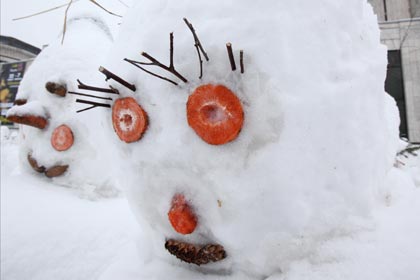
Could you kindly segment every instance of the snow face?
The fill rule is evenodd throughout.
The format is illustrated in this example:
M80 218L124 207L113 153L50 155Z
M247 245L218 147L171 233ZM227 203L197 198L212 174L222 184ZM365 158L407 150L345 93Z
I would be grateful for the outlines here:
M303 0L285 2L272 0L261 3L249 0L209 1L140 1L124 19L120 36L116 41L108 66L137 86L134 96L149 116L150 126L140 141L129 145L118 141L114 132L112 136L121 155L119 181L126 188L128 198L141 226L146 232L139 250L141 258L148 268L143 270L143 279L153 279L164 266L180 266L197 273L214 273L240 279L260 279L288 269L293 261L307 258L324 241L359 229L369 215L394 159L398 144L398 116L395 104L383 89L386 66L386 48L379 43L379 30L372 9L365 1ZM241 100L245 118L239 137L227 144L218 146L206 144L188 125L186 106L189 95L198 87L206 84L225 85ZM226 249L226 260L199 267L183 263L165 250L164 243L170 239L195 244L220 244ZM169 32L174 33L174 66L189 82L185 82L157 67L143 66L177 82L177 86L147 74L125 62L124 58L149 62L139 54L143 51L169 66ZM197 218L197 227L192 234L182 235L175 231L168 219L172 198L182 193ZM200 70L193 35L183 21L184 16L192 23L211 61L203 63L203 77L199 80ZM244 50L245 74L231 70L225 44L232 43L236 60L239 65L239 49ZM132 96L130 90L120 92L122 96Z
M101 61L104 61L107 52L112 42L112 38L106 25L93 14L88 15L84 12L82 16L76 16L68 20L64 44L61 44L61 36L41 52L29 69L21 83L17 98L27 100L26 104L19 106L15 106L10 110L9 114L40 116L47 119L48 124L44 129L40 129L28 126L21 126L21 134L20 157L23 164L29 171L28 154L37 161L38 165L47 168L59 165L69 165L68 169L62 176L54 178L55 183L86 190L90 193L93 185L97 190L99 195L116 195L115 182L112 178L112 170L109 169L112 156L109 152L109 142L105 136L103 111L97 109L93 112L86 112L78 115L76 111L85 108L82 104L76 103L76 99L98 100L72 95L68 92L91 93L77 88L79 78L83 83L96 85L103 82L103 77L97 70ZM74 137L73 145L59 151L53 148L51 142L55 129L64 125L71 130L68 134ZM48 81L67 86L67 94L63 97L51 93L45 88Z

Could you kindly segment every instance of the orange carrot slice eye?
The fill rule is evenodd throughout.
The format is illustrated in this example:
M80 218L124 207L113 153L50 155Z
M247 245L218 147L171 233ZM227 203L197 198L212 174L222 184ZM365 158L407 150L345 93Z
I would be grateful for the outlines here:
M244 112L240 100L233 92L223 85L217 85L207 84L199 87L190 95L187 104L187 117L189 126L193 128L197 135L201 137L206 143L214 145L222 145L236 139L242 128L244 119Z
M55 150L60 151L65 151L69 149L73 144L74 143L74 139L72 131L69 127L65 125L61 125L54 130L51 137L51 144Z
M137 102L134 98L128 97L116 100L113 107L112 112L112 120L114 129L117 134L121 140L127 143L138 141L142 137L148 126L148 118L147 114Z
M171 224L175 231L181 234L191 234L195 229L197 225L197 220L195 215L193 211L186 201L184 195L180 194L176 194L172 199L171 208L168 213L168 217Z

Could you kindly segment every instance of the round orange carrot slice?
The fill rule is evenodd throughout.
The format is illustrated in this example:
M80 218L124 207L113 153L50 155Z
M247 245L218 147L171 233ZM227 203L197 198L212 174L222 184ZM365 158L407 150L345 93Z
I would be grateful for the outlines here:
M127 143L138 141L142 137L148 126L148 118L147 114L137 102L134 98L128 97L116 100L113 107L112 112L112 116L113 126L115 131L121 140Z
M55 129L52 134L51 139L51 144L55 150L60 151L65 151L67 150L73 145L74 141L73 133L71 129L66 125L61 125Z
M197 225L197 220L195 215L191 208L187 203L183 194L177 194L172 198L171 208L168 213L168 217L171 224L175 231L183 235L190 234L194 231Z
M189 126L193 128L196 133L206 142L213 145L220 145L228 143L236 138L241 130L244 119L244 112L240 100L233 92L223 85L206 84L199 87L190 95L187 104L187 117Z

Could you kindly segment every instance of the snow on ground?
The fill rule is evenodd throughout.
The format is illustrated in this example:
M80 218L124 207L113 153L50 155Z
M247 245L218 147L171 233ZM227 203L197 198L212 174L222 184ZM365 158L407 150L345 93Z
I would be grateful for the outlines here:
M9 132L7 128L2 127L1 158L1 280L52 279L99 279L103 280L120 279L128 280L141 279L141 274L154 269L158 262L145 266L145 271L139 270L139 259L136 241L138 232L137 225L124 198L105 199L94 201L84 199L78 191L53 185L45 178L34 175L22 173L18 163L17 131ZM307 259L294 262L287 271L270 277L269 280L331 279L416 280L420 274L420 224L418 216L420 212L420 188L415 186L408 174L420 175L420 157L411 157L405 161L406 167L392 171L388 180L388 188L387 201L374 211L373 222L362 231L324 242L316 253ZM200 275L179 267L169 267L165 265L155 277L161 279L202 279ZM221 274L205 279L225 279Z
M9 280L96 279L118 254L119 248L131 240L137 231L137 225L124 198L105 199L94 201L83 198L84 193L74 190L54 185L46 178L31 174L23 173L18 163L18 147L16 143L17 132L8 133L7 128L2 127L1 158L1 279Z

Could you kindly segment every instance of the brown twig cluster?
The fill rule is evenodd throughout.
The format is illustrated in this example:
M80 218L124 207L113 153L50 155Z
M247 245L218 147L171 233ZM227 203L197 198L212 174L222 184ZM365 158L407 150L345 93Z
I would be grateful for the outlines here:
M174 49L173 44L174 38L173 33L170 33L170 61L169 66L167 66L163 64L153 57L147 53L142 51L141 55L149 60L151 62L141 62L125 58L124 60L137 67L147 73L153 76L158 78L169 82L175 85L178 85L178 83L170 79L157 74L152 72L148 70L141 66L156 66L161 68L171 73L175 76L181 80L186 83L189 81L184 77L175 69L173 55L174 57Z
M228 56L232 71L236 71L236 65L233 52L232 45L231 43L227 43L226 46L228 54ZM245 70L244 67L244 61L243 63L244 57L244 51L242 50L240 50L240 63L241 73L243 74Z
M78 84L79 82L78 88L80 89L98 92L100 92L112 94L119 94L118 90L110 86L110 88L105 88L90 86L83 83L78 79ZM91 106L84 109L78 110L77 113L83 112L94 108L99 107L111 108L111 105L106 103L100 103L87 100L80 99L76 99L76 102L79 103L91 105ZM113 101L113 99L109 97L103 97L95 95L77 92L71 91L67 93L74 95L99 99L102 100ZM114 77L112 73L108 71L104 71L109 75L109 73L111 73L113 78L117 77L118 78L124 82L126 82L117 76ZM131 86L131 85L127 83L127 84Z

